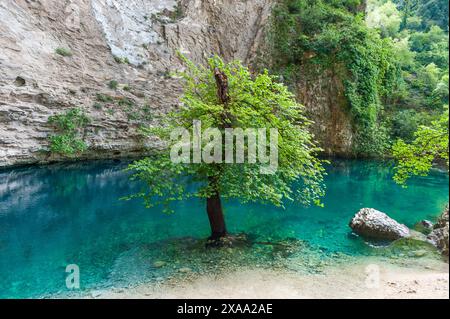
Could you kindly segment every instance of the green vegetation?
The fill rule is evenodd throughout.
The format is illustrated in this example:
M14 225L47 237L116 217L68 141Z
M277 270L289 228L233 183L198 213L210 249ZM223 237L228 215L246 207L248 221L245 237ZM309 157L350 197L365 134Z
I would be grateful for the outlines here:
M112 102L114 102L114 98L108 95L100 93L97 93L96 96L97 101L105 103Z
M114 115L116 110L113 108L120 108L126 115L129 121L133 121L138 124L145 125L152 121L154 117L152 113L152 109L146 104L142 105L138 105L133 99L123 96L118 96L114 97L106 94L101 93L97 93L96 98L97 102L93 103L93 107L98 110L104 109L102 108L106 103L110 108L104 111L109 115ZM130 91L131 89L127 84L123 88L124 91ZM117 85L112 85L115 87Z
M126 57L122 57L114 56L114 60L118 63L121 64L130 64L130 62L128 58Z
M170 17L173 22L174 22L183 17L183 9L181 3L182 2L178 2L175 7L173 12L170 13Z
M394 53L397 57L402 76L398 85L391 96L385 102L385 117L388 121L391 139L401 138L410 143L415 138L414 133L422 125L430 125L432 120L436 120L441 112L442 106L448 104L448 72L449 68L448 47L448 2L440 1L419 1L415 0L401 1L379 1L371 0L369 4L367 23L394 42ZM445 18L441 15L446 11ZM412 115L407 119L406 114Z
M73 55L72 51L68 48L59 47L55 50L55 54L56 53L60 55L65 57L69 57Z
M181 2L177 2L176 7L175 5L172 11L159 12L157 13L152 13L151 16L152 21L157 22L164 25L169 23L173 23L182 18L184 14L183 9Z
M191 164L171 162L170 148L162 151L157 157L136 161L128 168L134 172L133 178L144 181L147 186L141 192L129 198L143 198L147 207L161 204L165 205L166 211L170 211L170 202L194 197L206 199L208 216L211 224L212 240L227 235L222 208L221 199L238 199L242 202L256 202L269 203L282 207L286 200L320 204L320 198L324 192L322 181L324 172L321 161L314 156L320 150L314 143L308 129L310 123L303 114L303 108L295 102L294 97L283 84L278 83L267 71L254 77L250 74L249 70L236 61L226 64L217 57L210 59L208 67L196 66L191 62L182 57L188 68L187 72L180 75L184 78L184 94L182 98L183 106L179 111L170 113L165 119L164 128L147 131L156 134L171 146L179 145L168 138L173 129L181 127L192 132L194 120L201 120L203 132L209 128L219 128L220 138L223 142L225 128L278 128L278 169L272 174L263 174L260 170L268 165L259 163L249 163L248 159L243 164L223 164L224 151L220 153L221 162ZM184 176L187 183L176 182Z
M447 105L439 119L432 122L430 126L421 126L415 134L415 138L412 143L408 144L402 140L398 140L393 147L393 157L397 160L396 173L394 176L394 180L401 185L405 185L407 179L414 175L424 176L428 174L435 160L445 161L448 169L449 163L449 110Z
M108 87L111 89L116 90L118 87L118 82L116 80L112 80L108 83Z
M117 100L118 101L118 105L121 106L133 107L135 104L135 102L131 99L126 97L122 97Z
M102 104L97 102L93 104L93 107L98 110L102 109Z
M50 149L51 153L54 153L67 156L73 156L83 152L88 148L82 138L82 134L85 127L89 124L90 120L88 116L79 108L72 108L64 113L49 117L48 123L52 125L59 134L49 136L50 142Z
M362 0L281 0L274 8L272 28L269 39L272 46L272 73L281 74L287 83L293 84L309 70L328 70L343 82L356 136L355 154L360 155L385 155L393 141L399 138L409 141L414 140L414 133L420 125L428 125L437 118L443 105L448 104L448 3L444 1L397 0L393 2L384 0L368 0L366 14Z
M424 28L425 29L436 25L445 30L448 30L449 20L448 21L449 3L447 0L395 0L402 12L402 28L406 25L412 25Z

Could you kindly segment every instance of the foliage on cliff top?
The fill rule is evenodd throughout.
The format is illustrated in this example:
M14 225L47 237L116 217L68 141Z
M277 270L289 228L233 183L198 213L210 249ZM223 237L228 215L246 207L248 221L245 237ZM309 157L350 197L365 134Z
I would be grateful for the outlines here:
M393 155L397 162L396 171L394 176L394 180L401 185L405 185L406 181L413 175L424 176L428 174L435 160L440 160L445 161L448 169L449 163L449 110L447 105L439 119L432 122L430 126L421 126L415 134L415 138L413 142L409 144L400 139L393 145Z
M436 0L431 1L422 0L368 0L367 22L370 27L378 31L383 37L391 39L394 44L394 51L399 61L402 77L400 84L384 102L385 110L385 117L388 121L392 141L400 138L409 143L415 139L414 132L422 125L431 125L431 122L439 117L443 105L447 105L449 101L448 72L449 65L448 42L448 1Z

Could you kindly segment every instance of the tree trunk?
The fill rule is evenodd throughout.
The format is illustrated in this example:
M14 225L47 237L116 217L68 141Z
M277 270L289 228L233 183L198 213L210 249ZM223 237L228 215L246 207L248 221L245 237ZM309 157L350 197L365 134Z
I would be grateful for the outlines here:
M207 212L211 229L211 240L216 240L227 235L220 195L218 184L218 176L209 176L209 183L214 193L207 198ZM212 69L216 80L217 90L217 95L224 108L221 121L221 128L224 128L228 126L227 119L228 116L227 107L229 101L228 88L228 79L225 73L217 68ZM219 166L217 171L221 171L221 167Z
M210 239L214 240L218 239L227 235L224 217L219 192L207 198L207 212L210 224L211 230L211 235Z

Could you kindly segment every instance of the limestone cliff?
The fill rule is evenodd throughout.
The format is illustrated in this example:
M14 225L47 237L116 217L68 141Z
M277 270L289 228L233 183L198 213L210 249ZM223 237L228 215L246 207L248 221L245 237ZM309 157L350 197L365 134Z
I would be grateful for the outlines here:
M201 62L213 53L218 53L226 60L237 58L250 65L264 37L264 31L269 19L273 0L78 0L4 0L0 5L0 167L17 164L40 163L62 159L48 153L48 135L54 131L47 123L48 117L73 107L82 107L92 120L84 134L89 148L82 158L120 157L143 154L157 145L155 140L143 140L137 129L140 124L157 124L156 117L177 105L180 88L178 80L168 76L170 72L181 67L175 53L179 50L196 62ZM315 82L313 78L298 84L299 99L306 104L313 119L317 121L314 130L329 154L345 152L349 143L348 122L342 112L340 88L331 75L322 75ZM70 49L71 55L65 56L55 53L56 48ZM109 102L97 103L99 94L110 97ZM109 81L118 81L118 89L108 87ZM115 103L124 100L128 103Z
M344 84L341 77L336 74L333 69L316 69L311 65L304 65L301 69L295 88L295 92L298 96L298 100L306 107L307 115L314 123L311 129L315 136L325 155L330 156L348 157L352 156L353 150L353 140L354 136L351 115L350 117L348 102L344 94Z

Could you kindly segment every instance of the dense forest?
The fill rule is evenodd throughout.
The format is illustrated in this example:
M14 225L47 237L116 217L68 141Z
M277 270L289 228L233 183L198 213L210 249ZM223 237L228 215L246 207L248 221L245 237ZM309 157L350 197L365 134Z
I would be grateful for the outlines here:
M430 1L406 0L370 0L366 2L355 0L283 0L276 7L274 11L271 36L273 63L273 72L282 75L282 79L288 83L294 83L302 74L302 66L310 64L320 69L332 69L344 82L349 111L352 115L354 129L356 133L355 154L361 156L377 156L389 154L392 145L398 138L408 143L414 139L415 133L421 125L428 125L439 118L448 102L448 2L440 0Z

